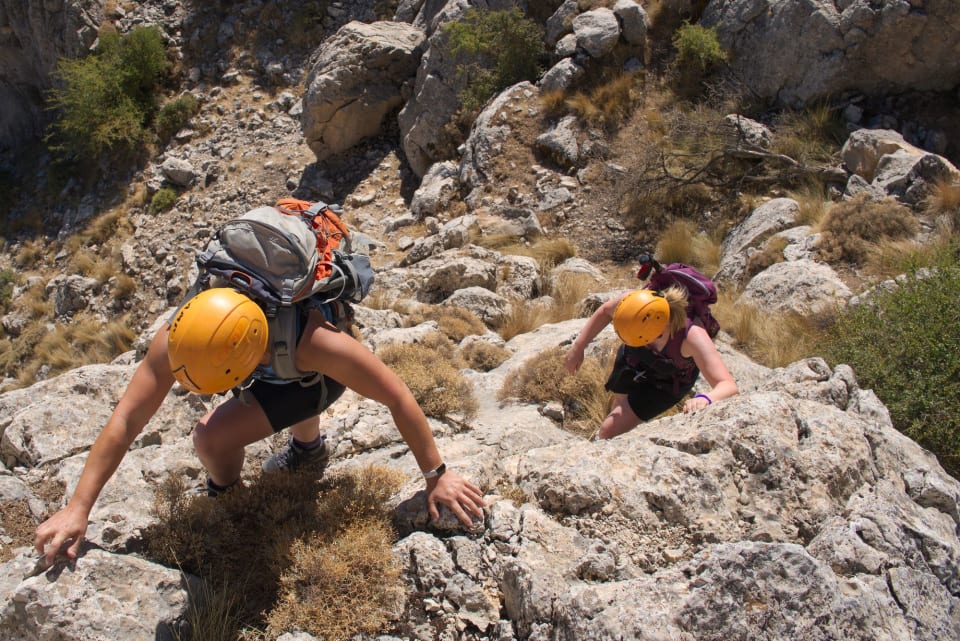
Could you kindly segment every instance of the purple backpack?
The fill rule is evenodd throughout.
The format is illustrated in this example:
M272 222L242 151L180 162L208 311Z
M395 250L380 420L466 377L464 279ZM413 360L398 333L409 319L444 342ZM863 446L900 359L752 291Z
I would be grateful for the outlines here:
M638 279L646 278L652 268L653 274L645 287L659 292L673 285L677 285L685 289L688 294L687 314L690 319L704 328L712 339L720 330L719 322L712 315L709 306L717 302L717 289L713 281L694 268L682 263L671 263L663 266L650 255L642 255L640 259L641 267L637 274Z

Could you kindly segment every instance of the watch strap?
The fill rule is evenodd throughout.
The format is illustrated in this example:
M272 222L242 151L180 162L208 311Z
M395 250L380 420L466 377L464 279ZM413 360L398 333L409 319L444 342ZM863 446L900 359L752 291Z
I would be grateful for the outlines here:
M441 463L440 465L433 469L423 473L423 477L426 479L436 478L440 476L446 471L446 467L445 463Z

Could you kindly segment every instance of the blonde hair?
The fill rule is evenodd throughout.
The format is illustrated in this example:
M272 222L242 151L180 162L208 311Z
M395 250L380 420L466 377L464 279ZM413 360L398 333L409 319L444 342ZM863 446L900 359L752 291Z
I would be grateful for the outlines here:
M688 295L685 289L676 285L672 285L661 292L661 293L668 303L670 312L669 325L669 336L671 337L686 328L687 316Z

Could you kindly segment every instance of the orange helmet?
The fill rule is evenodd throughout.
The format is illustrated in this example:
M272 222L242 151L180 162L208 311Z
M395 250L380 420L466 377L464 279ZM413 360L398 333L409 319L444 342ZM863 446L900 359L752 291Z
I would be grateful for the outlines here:
M234 289L226 288L214 288L200 292L184 304L172 321L168 337L168 358L173 375L178 382L190 391L201 394L212 394L224 392L245 381L261 361L268 344L268 329L265 314L254 301Z
M620 339L627 345L633 347L640 347L648 344L657 338L667 326L670 316L670 309L667 300L661 295L651 290L642 289L631 292L622 299L614 311L613 320L614 328Z

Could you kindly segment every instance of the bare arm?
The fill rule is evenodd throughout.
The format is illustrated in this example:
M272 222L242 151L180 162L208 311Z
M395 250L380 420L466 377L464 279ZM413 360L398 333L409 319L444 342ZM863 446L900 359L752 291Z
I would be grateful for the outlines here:
M611 299L598 308L584 326L565 356L564 363L568 373L572 374L576 372L582 364L586 348L596 337L613 319L614 310L626 294Z
M685 356L692 357L700 371L711 388L706 394L712 401L716 401L734 396L739 392L735 380L723 361L713 341L704 329L697 325L692 325L688 331L687 336L681 347L681 353ZM706 407L709 403L706 399L699 397L688 400L684 406L684 411L688 413Z
M318 371L333 378L358 393L387 406L401 435L413 454L422 472L433 470L441 464L442 460L425 415L407 386L394 372L361 343L327 325L319 314L314 313L297 350L297 367L305 371ZM481 518L484 504L481 490L450 470L440 476L427 480L428 505L432 519L439 518L436 502L446 504L466 526L473 526L469 513Z
M138 367L114 411L92 446L77 485L67 505L39 526L35 534L35 547L50 563L63 544L72 541L67 550L68 557L75 558L86 531L90 511L107 481L112 477L132 443L159 407L174 382L167 363L166 343L167 331L165 326L154 338L146 356Z

